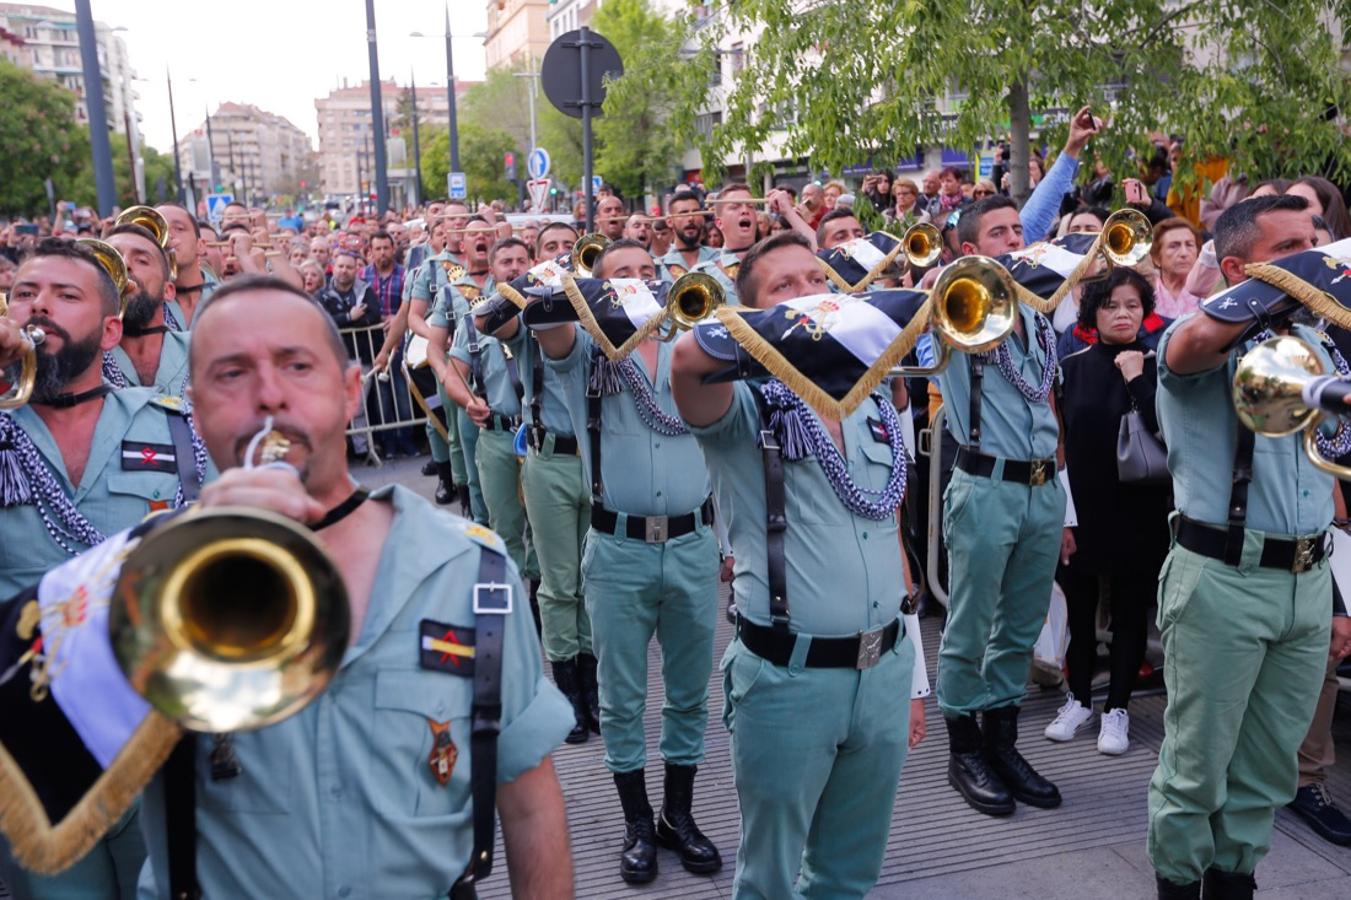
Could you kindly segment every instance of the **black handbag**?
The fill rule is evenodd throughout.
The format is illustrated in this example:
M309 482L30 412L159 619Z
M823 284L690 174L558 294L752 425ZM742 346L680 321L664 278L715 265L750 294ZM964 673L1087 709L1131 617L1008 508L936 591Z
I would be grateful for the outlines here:
M1171 484L1171 475L1167 466L1167 451L1161 439L1149 430L1139 410L1132 403L1132 408L1121 416L1116 451L1118 478L1120 482L1147 485Z

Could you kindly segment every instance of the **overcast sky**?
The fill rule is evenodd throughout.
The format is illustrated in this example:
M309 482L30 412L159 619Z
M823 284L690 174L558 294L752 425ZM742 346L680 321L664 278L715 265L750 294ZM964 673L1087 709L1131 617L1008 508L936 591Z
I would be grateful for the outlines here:
M148 144L168 153L172 143L165 77L166 65L172 73L179 137L203 123L203 108L227 101L249 103L283 116L310 135L317 150L317 123L314 102L346 79L353 84L369 78L364 0L91 0L94 18L112 27L126 27L122 35L138 77L150 82L136 84L142 132ZM407 85L411 69L420 85L446 82L443 0L374 0L381 76ZM486 29L485 0L449 0L453 34L467 36L454 41L455 70L459 80L480 80L485 72L482 39L471 36ZM44 6L74 11L74 0L34 0ZM412 30L432 34L434 38L411 38Z

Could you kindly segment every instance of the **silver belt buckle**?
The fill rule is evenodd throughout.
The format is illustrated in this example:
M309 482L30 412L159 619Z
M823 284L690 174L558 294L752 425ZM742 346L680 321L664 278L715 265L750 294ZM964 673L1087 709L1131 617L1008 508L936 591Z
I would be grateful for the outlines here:
M863 631L858 634L858 643L859 647L856 662L856 669L861 670L869 669L878 663L882 650L883 626L878 626L867 631Z
M1318 539L1314 538L1296 538L1295 543L1295 553L1291 568L1293 574L1298 574L1306 572L1313 568L1315 546Z
M669 516L650 516L645 518L646 529L645 534L645 541L650 544L663 543L667 541L669 533Z

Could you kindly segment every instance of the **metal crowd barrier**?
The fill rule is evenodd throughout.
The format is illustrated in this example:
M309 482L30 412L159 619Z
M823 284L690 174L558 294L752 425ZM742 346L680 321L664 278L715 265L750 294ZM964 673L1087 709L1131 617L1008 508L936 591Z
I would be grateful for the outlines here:
M427 419L412 400L399 360L400 351L394 355L387 370L377 374L372 371L372 364L387 337L383 325L339 329L350 357L359 362L362 370L362 402L355 417L350 421L346 432L358 455L363 456L373 465L382 465L376 434L402 428L423 428Z

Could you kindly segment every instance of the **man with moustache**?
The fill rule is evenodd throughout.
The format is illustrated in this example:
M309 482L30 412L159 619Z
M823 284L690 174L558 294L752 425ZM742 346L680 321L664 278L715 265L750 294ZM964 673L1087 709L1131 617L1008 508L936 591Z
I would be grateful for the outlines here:
M188 332L169 329L165 321L165 303L174 297L174 284L168 279L169 269L165 255L151 234L140 225L125 224L114 229L104 238L122 257L136 292L128 301L122 320L122 340L105 356L104 375L116 387L139 386L154 387L158 392L174 397L182 397L188 378L187 358Z
M623 237L627 219L624 208L623 201L618 197L611 194L600 198L596 205L595 229L609 240L617 240Z
M667 212L674 243L668 251L657 259L663 280L672 281L703 263L716 259L720 255L716 248L703 246L706 218L706 214L700 197L693 190L683 189L676 192L669 202Z
M651 227L651 221L643 212L636 212L629 217L624 227L623 238L637 242L650 251L652 238Z
M217 274L206 264L202 254L200 226L194 216L184 207L176 203L162 203L155 208L165 219L169 228L169 248L174 252L177 271L173 297L165 300L165 322L173 330L186 330L190 328L193 311L221 284Z
M6 472L0 491L0 596L8 597L37 582L49 570L152 514L194 499L210 472L180 405L148 388L113 389L102 379L102 354L117 347L122 334L119 291L96 259L81 244L52 239L41 242L19 267L6 316L0 317L0 382L22 358L27 343L19 329L29 325L40 327L46 336L39 348L36 386L30 404L0 415L0 468ZM145 851L133 808L86 857L61 875L41 878L18 869L7 852L0 855L0 876L18 897L119 897L119 886L134 885Z

